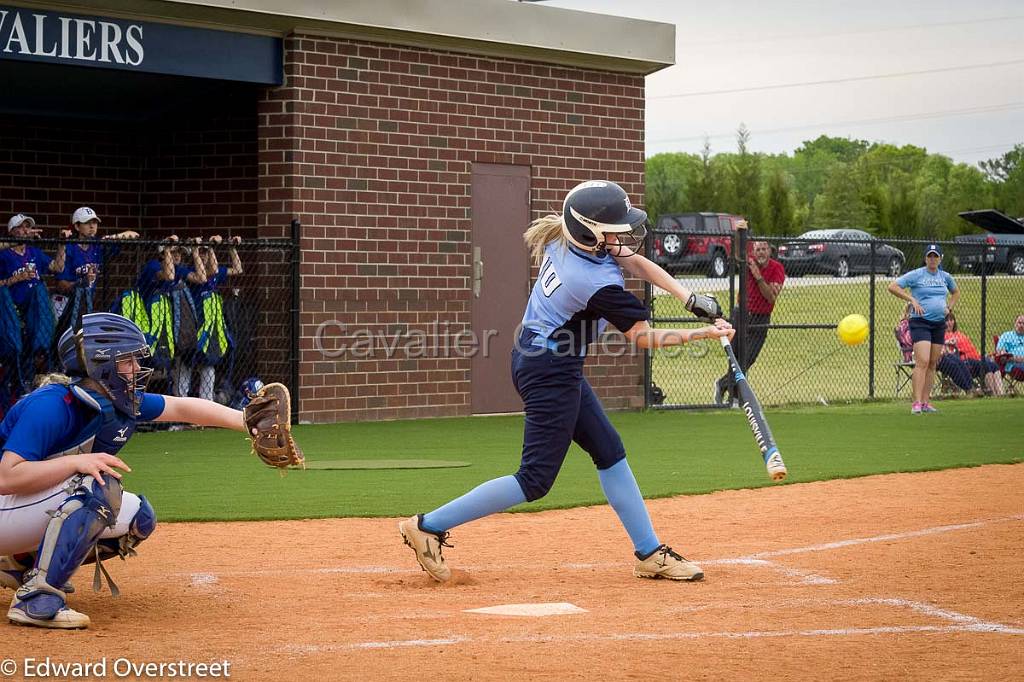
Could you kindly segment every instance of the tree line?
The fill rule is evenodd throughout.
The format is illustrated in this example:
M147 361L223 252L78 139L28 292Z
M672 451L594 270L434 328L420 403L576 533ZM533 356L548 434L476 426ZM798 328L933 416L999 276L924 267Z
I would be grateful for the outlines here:
M701 154L661 153L646 159L646 207L652 218L665 213L704 211L735 213L747 217L755 233L784 235L797 234L809 229L841 227L863 229L881 236L905 236L929 239L949 239L956 235L977 232L977 228L958 217L960 211L993 207L1012 217L1024 216L1024 142L1002 156L971 166L913 145L904 146L825 136L804 143L791 155L754 153L749 150L750 132L742 125L737 132L737 152L714 153L706 140Z

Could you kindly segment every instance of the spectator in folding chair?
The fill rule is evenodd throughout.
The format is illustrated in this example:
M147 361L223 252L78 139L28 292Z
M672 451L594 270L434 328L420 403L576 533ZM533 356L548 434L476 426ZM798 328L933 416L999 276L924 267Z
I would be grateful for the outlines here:
M939 356L936 366L936 373L940 375L947 380L949 385L968 393L975 388L971 372L965 363L955 354L944 353ZM906 370L914 371L918 368L915 359L915 346L910 325L912 308L909 304L905 310L903 317L894 330L896 338L903 356L903 362L896 365L898 372L902 370L904 378ZM935 374L931 374L924 397L929 398L936 381ZM897 394L908 381L898 376Z
M968 336L959 330L955 315L951 312L946 319L946 352L954 354L958 357L968 369L972 377L983 383L982 390L986 395L1003 396L1003 384L998 365L990 356L983 358Z
M1019 315L1015 321L1014 328L1000 335L996 346L997 362L1001 362L1001 370L1011 389L1015 392L1015 384L1024 382L1024 315Z

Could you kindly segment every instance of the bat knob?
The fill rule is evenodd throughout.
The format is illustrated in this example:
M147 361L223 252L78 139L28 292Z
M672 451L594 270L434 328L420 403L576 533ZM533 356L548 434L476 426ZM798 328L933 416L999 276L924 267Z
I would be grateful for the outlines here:
M765 460L766 469L771 480L776 482L781 481L786 477L788 472L781 456L777 449Z

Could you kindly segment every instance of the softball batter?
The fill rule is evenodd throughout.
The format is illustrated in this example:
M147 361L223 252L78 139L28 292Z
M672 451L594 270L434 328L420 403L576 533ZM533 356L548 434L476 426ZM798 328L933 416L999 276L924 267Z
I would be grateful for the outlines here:
M182 422L245 431L242 412L202 399L164 396L144 392L152 370L139 364L150 355L150 347L140 329L126 318L109 312L83 315L81 330L67 329L58 342L58 353L71 381L43 386L20 400L0 423L0 555L0 584L16 591L7 616L12 622L39 627L68 629L88 627L89 617L66 606L66 594L74 589L67 582L84 561L99 561L114 556L135 555L135 547L156 529L156 513L144 496L122 491L120 470L131 471L117 455L133 433L139 420Z
M613 182L589 181L574 187L564 199L562 216L550 215L535 221L523 236L540 270L528 303L512 355L512 380L525 405L525 431L520 469L513 475L493 479L433 511L400 522L399 531L424 571L439 582L448 580L451 573L442 555L451 528L544 496L552 486L573 440L589 454L596 466L602 489L634 545L635 577L701 580L703 570L661 542L654 530L619 437L582 372L587 348L610 322L638 347L648 349L677 345L701 338L733 337L733 331L714 298L692 293L650 260L634 253L646 234L647 213L632 207L624 190ZM646 305L625 289L621 268L678 296L697 317L716 320L714 325L691 330L652 329Z

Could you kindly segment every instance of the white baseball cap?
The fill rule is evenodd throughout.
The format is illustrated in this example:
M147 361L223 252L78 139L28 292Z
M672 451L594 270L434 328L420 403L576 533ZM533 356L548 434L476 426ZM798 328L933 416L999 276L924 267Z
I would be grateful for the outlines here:
M24 214L20 213L11 217L8 223L8 233L27 222L29 228L34 227L36 223L33 218Z
M72 217L72 223L82 223L93 220L102 221L92 208L88 207L79 207L74 213Z

